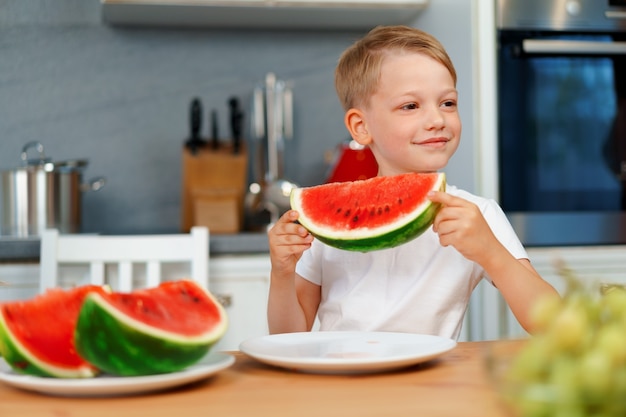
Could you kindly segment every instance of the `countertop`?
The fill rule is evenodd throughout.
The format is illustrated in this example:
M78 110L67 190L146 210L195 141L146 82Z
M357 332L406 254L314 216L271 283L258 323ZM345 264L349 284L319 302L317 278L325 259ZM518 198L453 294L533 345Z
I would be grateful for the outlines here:
M60 416L121 417L143 415L171 417L178 415L187 417L204 416L297 416L301 417L336 416L378 417L382 416L475 417L504 417L508 415L502 407L495 389L487 375L484 357L487 351L497 345L511 342L498 341L494 342L461 342L453 350L430 362L395 371L375 374L329 375L297 372L262 364L239 352L232 352L236 359L234 364L203 381L164 392L114 398L71 398L47 396L20 390L0 383L0 415L29 417Z
M269 248L266 233L259 232L228 235L210 234L209 252L210 256L217 255L255 253L265 253L269 252ZM36 237L22 238L6 237L0 237L0 262L38 262L40 251L40 239Z
M507 215L511 224L525 247L591 246L602 245L626 245L626 212L608 212L606 213L512 213ZM269 249L266 232L246 232L232 235L222 234L210 234L209 255L243 254L248 253L268 253ZM39 237L26 238L0 237L0 262L29 261L39 261Z
M626 211L622 212L545 212L523 213L507 213L507 216L520 240L525 247L567 246L616 245L626 245Z

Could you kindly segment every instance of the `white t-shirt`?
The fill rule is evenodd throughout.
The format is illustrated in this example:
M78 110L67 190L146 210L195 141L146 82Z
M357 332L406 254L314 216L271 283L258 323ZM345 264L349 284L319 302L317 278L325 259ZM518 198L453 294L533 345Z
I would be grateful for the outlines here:
M429 334L457 339L472 291L486 274L481 266L464 258L455 248L441 246L436 233L431 228L417 238L395 248L364 253L341 250L328 246L315 239L310 249L304 252L296 267L296 272L308 281L321 286L321 301L317 312L321 331L387 331ZM495 201L476 196L448 184L446 192L477 204L486 220L501 243L518 259L527 258L526 252L502 210Z

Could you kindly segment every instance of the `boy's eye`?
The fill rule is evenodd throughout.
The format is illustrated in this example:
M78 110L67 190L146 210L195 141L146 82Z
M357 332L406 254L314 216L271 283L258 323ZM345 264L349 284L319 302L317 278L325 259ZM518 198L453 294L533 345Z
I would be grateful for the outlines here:
M408 103L404 105L403 104L402 109L406 110L410 110L418 108L418 107L417 103Z
M444 101L442 105L444 107L452 107L456 106L456 102L452 100L447 100L449 101Z

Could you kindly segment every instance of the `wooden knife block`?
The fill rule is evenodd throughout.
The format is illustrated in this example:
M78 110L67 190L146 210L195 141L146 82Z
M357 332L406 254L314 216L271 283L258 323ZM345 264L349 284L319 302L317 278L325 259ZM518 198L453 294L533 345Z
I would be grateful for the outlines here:
M247 178L247 151L243 145L236 155L231 146L222 146L217 149L212 149L208 145L196 150L195 155L187 147L183 147L183 185L181 218L182 230L187 233L193 225L207 226L210 232L218 234L238 233L242 230L244 219L244 201Z

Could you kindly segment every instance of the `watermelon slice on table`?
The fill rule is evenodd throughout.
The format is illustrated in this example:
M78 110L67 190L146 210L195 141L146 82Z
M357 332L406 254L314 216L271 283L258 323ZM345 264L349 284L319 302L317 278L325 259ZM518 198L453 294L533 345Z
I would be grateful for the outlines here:
M317 186L293 189L291 196L291 207L299 212L299 223L320 240L331 246L347 250L364 252L395 247L416 238L431 226L440 206L430 201L427 197L428 192L435 190L445 191L446 182L444 173L411 173L392 176L384 176L358 181L325 184Z
M69 378L92 377L99 372L95 367L80 357L76 352L73 335L79 312L85 298L89 293L103 294L108 291L107 287L89 285L67 290L53 288L29 300L10 302L0 305L0 355L16 372L38 376Z
M223 307L209 292L191 280L166 281L157 287L134 291L129 293L90 294L86 299L80 312L75 333L75 341L78 353L91 363L107 373L124 376L147 375L179 371L199 361L224 334L228 324L227 316Z

